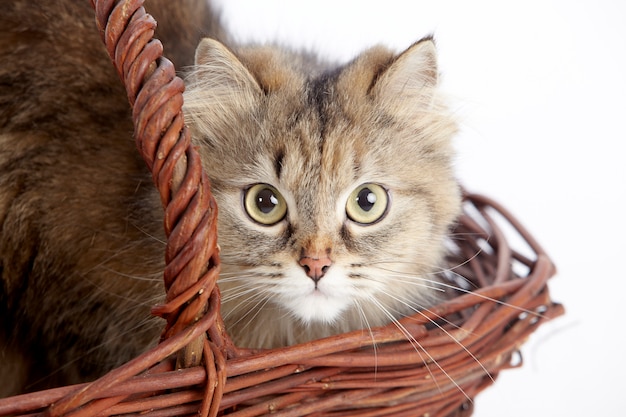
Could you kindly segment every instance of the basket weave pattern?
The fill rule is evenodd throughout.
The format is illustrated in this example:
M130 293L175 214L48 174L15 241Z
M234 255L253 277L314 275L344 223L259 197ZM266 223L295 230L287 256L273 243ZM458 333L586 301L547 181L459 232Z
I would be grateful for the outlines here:
M494 201L478 195L465 194L465 210L455 231L450 264L471 290L419 314L401 320L402 329L394 325L340 335L287 348L258 351L239 349L230 342L219 312L220 300L216 283L220 268L216 237L216 204L183 120L182 107L183 82L175 74L173 64L163 57L160 41L153 39L156 22L143 10L143 0L92 0L102 38L125 87L133 110L137 146L152 173L165 210L165 227L168 238L165 271L166 303L152 311L167 320L160 345L92 383L66 387L0 400L0 416L16 415L79 416L138 415L147 416L220 415L244 417L270 414L278 416L459 416L471 414L474 395L492 384L500 371L520 364L518 348L540 324L563 313L562 306L551 301L546 282L555 272L550 258L518 221ZM525 256L510 247L501 226L508 224L531 249Z

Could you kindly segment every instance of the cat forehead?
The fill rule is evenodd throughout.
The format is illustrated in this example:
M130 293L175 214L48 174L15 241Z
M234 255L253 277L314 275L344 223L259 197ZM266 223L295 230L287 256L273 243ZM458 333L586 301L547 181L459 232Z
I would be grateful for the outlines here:
M348 156L353 153L361 153L371 149L370 140L377 136L380 130L388 127L394 123L393 118L376 108L369 98L349 88L344 90L342 68L336 68L317 73L309 77L301 76L298 81L266 93L260 119L267 130L264 139L293 151L300 151L306 158L323 157L335 157L339 163L345 159L341 155Z
M301 98L303 103L319 103L342 99L347 99L355 95L363 97L367 94L380 73L386 69L395 58L395 54L390 50L381 46L375 46L365 51L352 61L345 63L330 63L321 59L316 55L301 51L294 51L273 46L243 48L237 51L237 55L245 67L249 70L266 94L276 93L283 96L292 95ZM342 94L335 95L335 91Z
M315 56L302 53L298 53L285 49L271 46L241 48L236 54L245 67L249 70L261 87L266 93L292 91L301 90L308 79L323 71L325 65L320 62Z

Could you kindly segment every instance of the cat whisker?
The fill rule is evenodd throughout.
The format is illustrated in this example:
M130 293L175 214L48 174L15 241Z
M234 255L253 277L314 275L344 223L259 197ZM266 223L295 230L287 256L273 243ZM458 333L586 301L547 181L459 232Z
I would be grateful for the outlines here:
M264 307L271 298L271 292L267 290L263 290L259 291L259 289L251 286L245 291L233 291L233 294L225 296L222 301L225 303L230 303L237 299L237 304L224 314L224 318L226 319L244 308L248 308L248 310L242 317L238 319L236 323L238 323L256 309L257 313L252 318L256 317L258 311Z
M450 289L465 294L472 294L479 298L507 307L517 310L521 313L524 313L541 318L545 317L539 312L530 310L484 295L468 289L463 288L457 285L450 284L437 279L431 279L421 276L385 268L377 267L379 269L387 272L389 277L397 279L401 277L406 277L406 280L398 280L398 282L423 286L427 288L431 286L440 290ZM457 276L462 277L453 271L449 270L446 271ZM439 273L432 273L428 275L435 275ZM430 286L426 286L425 282L431 285Z
M144 281L155 282L153 281L161 282L163 279L162 275L163 275L161 271L155 272L153 277L142 275L133 275L126 273L110 268L104 266L100 266L99 269L116 274L117 276L131 279L139 281Z
M453 385L470 401L472 401L471 397L465 392L462 388L428 351L411 334L395 317L391 312L374 297L369 297L370 301L379 308L400 331L412 345L422 360L431 377L440 390L439 385L435 376L428 365L429 362L434 364ZM426 356L428 360L424 360L423 354Z
M416 299L406 298L402 299L395 295L390 292L385 291L381 291L381 293L407 307L411 312L418 313L423 315L422 311L432 312L426 308L422 305L418 304ZM411 284L425 288L432 289L440 291L445 291L444 289L436 288L429 285L424 285L411 279L409 280L395 280L398 282ZM439 315L434 315L439 319L449 325L458 329L462 329L453 322L446 319L446 318ZM400 316L406 315L406 311L404 314L401 312L397 312L399 317ZM391 278L395 278L392 274Z
M364 329L367 329L369 334L372 341L372 348L374 352L375 361L374 365L375 373L377 370L377 345L373 331L364 309L358 299L354 299L354 304L360 316L362 325L360 326Z
M259 289L255 287L243 284L237 287L228 288L222 292L222 302L227 303L236 300L243 301L247 301L246 299L242 300L241 299L246 296L250 295L254 296L267 293L268 291L259 292Z
M386 272L385 278L389 278L399 283L412 285L422 287L426 289L435 291L440 292L445 292L445 288L442 288L439 281L436 280L426 279L418 275L407 273L400 271L396 271L391 269L376 267L378 269ZM364 274L363 279L369 279L375 281L375 279L371 278Z
M144 228L140 226L137 222L133 222L132 225L145 236L150 239L161 244L165 247L167 243L164 239L160 238L149 232Z
M224 284L228 283L239 282L239 284L235 285L230 285L220 289L223 301L226 301L226 298L236 298L246 293L253 292L260 289L248 279L244 279L240 280L234 279L230 281L225 281Z
M253 323L255 318L257 317L270 301L272 297L266 296L268 297L259 297L259 300L242 316L235 322L233 324L235 325L241 322L242 320L247 319L247 323L240 330L245 330ZM251 317L249 314L254 312Z
M97 290L94 294L92 294L91 298L97 299L96 293L106 294L119 300L126 301L129 306L128 312L136 308L148 306L153 306L154 301L161 302L164 296L159 295L151 299L146 299L142 293L138 294L132 294L137 296L136 298L130 297L118 292L111 291L106 289L100 285L90 280L90 284Z
M475 355L458 339L450 332L441 325L427 316L424 312L425 311L434 315L439 319L453 326L458 330L464 331L463 328L451 322L438 314L434 314L431 310L423 306L417 306L415 307L405 299L399 298L388 292L382 292L387 296L401 303L418 315L428 319L430 322L445 334L456 344L464 350L483 370L488 377L494 382L495 381L491 374Z
M235 273L231 273L229 274L220 274L220 276L218 280L218 283L223 283L241 281L245 282L245 281L258 276L257 274L253 274L249 273L250 274Z

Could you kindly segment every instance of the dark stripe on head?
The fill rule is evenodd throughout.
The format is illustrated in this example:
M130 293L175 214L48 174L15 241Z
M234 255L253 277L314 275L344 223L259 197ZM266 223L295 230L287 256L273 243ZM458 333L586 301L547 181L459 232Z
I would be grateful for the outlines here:
M327 125L331 117L329 110L328 102L332 95L334 90L333 85L336 81L341 71L341 68L335 68L335 69L325 72L315 78L310 80L307 87L307 95L309 103L317 110L320 124L320 136L323 140L326 131Z
M275 171L278 179L279 177L279 180L282 172L283 165L283 162L285 155L284 149L280 148L276 154L274 164Z

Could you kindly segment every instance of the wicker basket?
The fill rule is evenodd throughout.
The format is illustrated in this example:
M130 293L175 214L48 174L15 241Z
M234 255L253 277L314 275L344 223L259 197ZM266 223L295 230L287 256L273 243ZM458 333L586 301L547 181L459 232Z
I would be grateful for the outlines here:
M556 272L548 256L530 235L507 211L486 197L465 194L465 210L454 233L453 264L460 265L454 272L470 286L453 299L402 321L403 331L394 325L344 334L287 348L258 351L239 349L230 342L219 313L220 300L216 282L220 268L216 239L216 206L181 113L183 83L175 74L174 66L162 56L162 45L153 38L156 22L143 10L143 0L92 0L104 43L127 90L133 113L137 146L151 171L165 208L165 225L168 238L165 269L166 303L152 311L167 320L160 345L92 383L59 388L0 400L0 416L16 415L78 416L139 415L149 417L196 415L256 416L270 414L278 416L459 416L472 414L472 400L478 392L492 384L500 371L521 364L518 348L540 324L563 313L562 306L551 301L546 282ZM510 248L502 228L511 228L529 247L526 256Z

